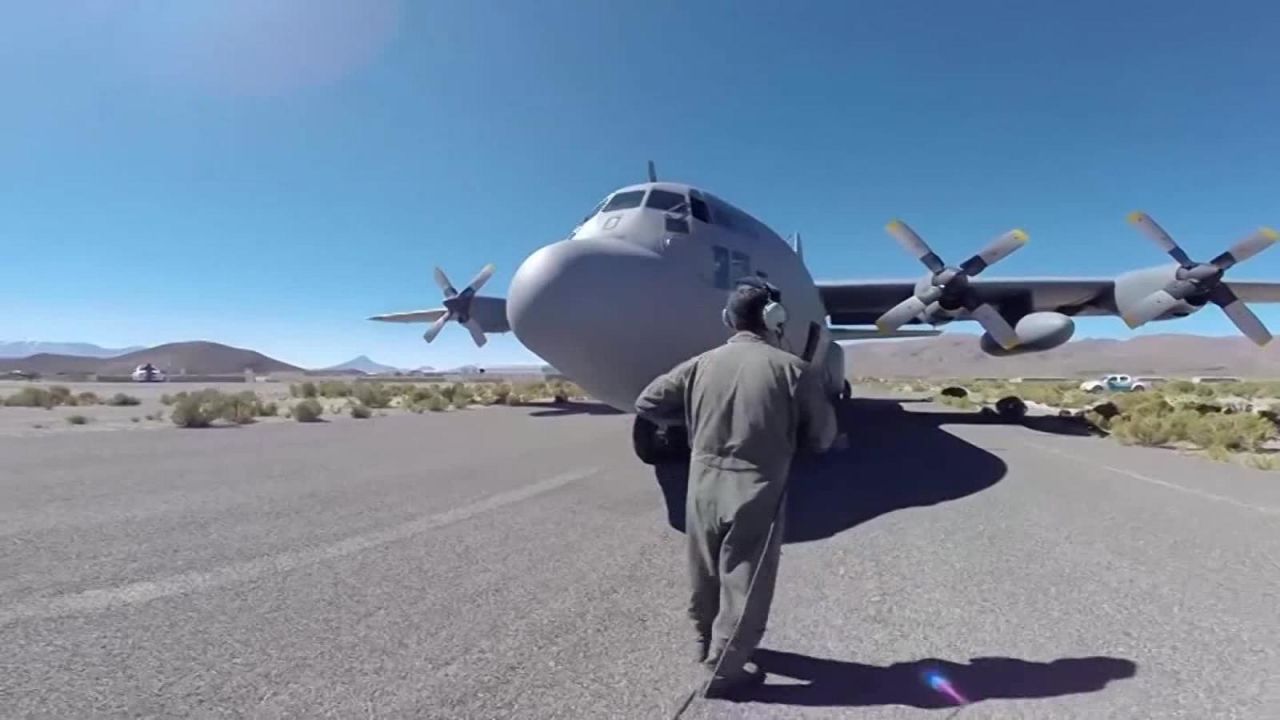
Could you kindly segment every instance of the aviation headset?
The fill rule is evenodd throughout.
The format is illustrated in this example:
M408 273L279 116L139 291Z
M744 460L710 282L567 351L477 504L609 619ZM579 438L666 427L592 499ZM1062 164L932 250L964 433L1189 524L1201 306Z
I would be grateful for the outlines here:
M735 283L736 287L746 286L766 290L768 294L768 300L761 311L760 319L766 329L770 332L780 336L787 319L787 314L785 308L781 303L781 294L777 288L763 279L755 276L746 276ZM723 321L729 328L735 328L727 306L722 312Z

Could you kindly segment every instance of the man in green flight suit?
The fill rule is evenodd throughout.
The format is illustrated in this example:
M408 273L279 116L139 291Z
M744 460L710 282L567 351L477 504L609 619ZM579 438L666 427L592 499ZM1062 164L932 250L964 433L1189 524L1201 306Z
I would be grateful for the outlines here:
M763 636L772 598L783 534L781 505L787 477L797 449L825 452L837 438L834 406L824 394L820 374L800 358L778 347L786 317L777 289L758 277L739 279L723 313L724 322L736 331L727 343L684 362L650 383L635 401L638 415L661 425L683 423L687 428L691 452L686 510L686 531L692 592L688 612L694 624L696 658L713 677L711 683L727 691L763 681L764 675L749 658Z

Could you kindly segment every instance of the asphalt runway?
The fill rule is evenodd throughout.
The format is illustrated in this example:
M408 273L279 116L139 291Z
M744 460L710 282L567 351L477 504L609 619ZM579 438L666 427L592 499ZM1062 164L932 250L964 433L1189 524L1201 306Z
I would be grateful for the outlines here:
M504 408L378 418L363 423L267 424L242 428L65 434L0 440L0 717L668 718L694 687L688 660L683 545L654 475L630 453L630 418L579 408ZM789 534L761 664L771 672L768 685L741 702L694 700L683 718L1280 718L1280 476L1161 451L1126 448L1044 421L1032 427L1000 425L923 404L863 400L847 410L853 446L838 457L803 461L793 487Z

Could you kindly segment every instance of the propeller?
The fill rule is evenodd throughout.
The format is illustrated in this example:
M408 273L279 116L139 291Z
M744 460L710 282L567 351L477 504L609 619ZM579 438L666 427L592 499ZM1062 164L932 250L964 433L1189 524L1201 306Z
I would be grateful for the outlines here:
M887 232L897 240L900 245L923 263L932 274L930 285L882 314L875 323L882 333L891 333L922 313L935 303L944 310L953 311L963 308L1005 349L1013 349L1018 343L1016 331L991 304L981 302L968 281L991 265L1008 256L1028 241L1028 235L1020 229L1011 230L996 238L984 248L957 267L948 267L912 229L900 220L894 220L886 226Z
M1198 305L1211 302L1220 307L1237 328L1247 337L1260 347L1272 340L1272 335L1247 305L1222 281L1225 271L1263 251L1280 239L1280 233L1263 226L1205 264L1194 261L1187 254L1155 220L1142 211L1129 214L1129 221L1180 264L1174 278L1166 287L1149 295L1122 317L1131 330L1158 318L1183 301Z
M472 299L493 274L495 270L494 264L487 264L480 271L460 293L453 287L445 273L437 266L434 271L434 278L444 295L445 314L439 317L424 333L423 338L428 343L432 342L449 320L454 319L467 328L477 346L484 346L488 339L479 323L470 313Z

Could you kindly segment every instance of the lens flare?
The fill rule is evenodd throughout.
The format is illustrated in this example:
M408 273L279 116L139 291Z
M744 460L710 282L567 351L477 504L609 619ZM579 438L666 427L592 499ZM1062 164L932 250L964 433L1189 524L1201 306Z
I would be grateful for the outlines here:
M926 674L925 678L929 686L934 690L945 695L955 702L960 705L967 705L969 701L957 690L953 686L949 680L940 673L935 671L931 671Z

